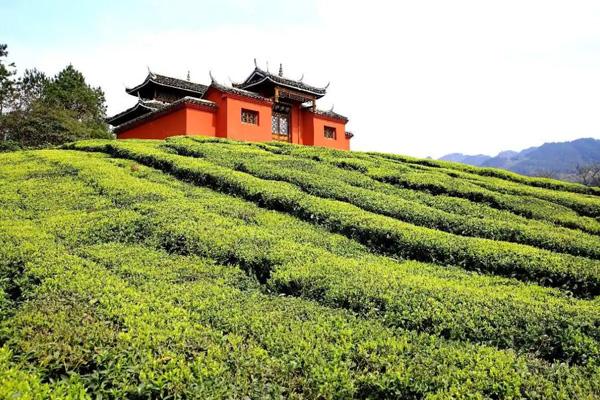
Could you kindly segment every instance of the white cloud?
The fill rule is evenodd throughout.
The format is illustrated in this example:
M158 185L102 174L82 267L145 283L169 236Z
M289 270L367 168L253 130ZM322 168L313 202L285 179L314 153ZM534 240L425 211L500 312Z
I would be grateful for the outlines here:
M349 128L356 132L352 148L386 151L424 156L440 156L448 152L491 153L506 149L518 149L551 141L600 136L600 3L589 1L432 1L428 0L391 2L377 0L354 2L337 0L319 2L314 21L281 28L280 24L269 26L223 24L216 28L184 27L177 31L125 33L116 41L99 41L77 49L57 47L19 51L11 44L20 66L37 66L51 73L70 62L83 71L92 82L103 87L106 93L110 112L116 112L136 101L124 93L124 85L132 86L144 79L147 65L157 72L183 77L191 70L192 80L207 83L209 68L220 81L241 80L251 71L254 56L263 66L267 60L274 72L283 61L285 75L298 78L304 71L306 81L320 86L332 80L328 96L321 102L324 108L335 102L335 109L351 117ZM248 2L239 0L247 8Z

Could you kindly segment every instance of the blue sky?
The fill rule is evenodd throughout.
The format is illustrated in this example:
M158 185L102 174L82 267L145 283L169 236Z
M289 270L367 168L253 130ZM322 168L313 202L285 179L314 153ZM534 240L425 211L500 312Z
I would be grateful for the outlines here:
M435 157L451 152L492 154L508 149L516 150L550 141L561 141L584 137L600 138L600 1L511 0L497 1L480 0L360 1L337 0L309 1L261 1L239 0L211 1L30 1L0 0L0 42L9 44L10 58L20 69L36 67L52 75L70 62L83 72L89 81L104 88L110 113L115 113L135 102L123 89L143 81L149 67L156 72L184 78L189 69L193 80L207 84L209 69L222 84L244 79L253 67L253 59L275 71L282 62L285 75L293 79L305 74L305 82L320 85L332 82L327 96L320 102L323 109L335 105L335 110L350 117L349 128L354 132L353 149L376 150Z
M206 29L224 24L276 25L306 23L315 15L315 4L310 1L260 1L254 2L223 0L213 1L182 1L134 0L74 1L70 0L38 1L25 0L21 1L2 0L0 3L2 14L6 16L0 29L0 34L7 40L34 47L46 44L79 45L119 37L123 32L144 34L150 31L159 32L191 27L202 27Z

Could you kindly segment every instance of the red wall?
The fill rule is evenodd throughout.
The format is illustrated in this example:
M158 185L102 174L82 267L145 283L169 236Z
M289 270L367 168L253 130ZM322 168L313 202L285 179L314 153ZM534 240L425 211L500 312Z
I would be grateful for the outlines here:
M301 119L302 133L300 137L299 144L308 145L314 145L314 114L309 112L305 111L301 113Z
M345 122L335 119L330 118L306 111L303 116L303 127L302 125L304 139L301 144L326 147L344 150L350 150L350 139L346 138L345 133ZM324 127L326 126L332 127L336 129L336 135L335 139L326 138L324 135Z
M150 139L163 139L170 136L183 135L194 135L215 136L238 140L263 142L272 140L271 124L272 112L272 104L264 101L242 98L237 94L232 95L210 87L205 97L217 105L217 109L211 109L193 104L184 104L180 108L159 116L152 120L144 122L132 128L117 135L119 139L135 138ZM296 105L291 108L290 123L291 143L319 146L345 150L350 150L350 140L345 135L345 122L305 110ZM242 108L259 112L258 125L243 123L241 119L241 112ZM324 138L324 126L329 126L336 129L336 139Z
M131 138L148 139L165 139L166 137L186 134L186 112L185 107L172 112L142 123L128 130L117 134L118 139L127 139Z
M290 143L301 144L302 137L303 133L303 123L301 115L300 105L293 105L291 109L290 118L290 125L289 129L291 137Z
M234 98L229 97L227 100L227 138L236 140L255 141L259 142L272 140L272 128L271 124L272 116L272 104L261 104L252 102L244 101ZM241 112L242 108L258 112L258 125L243 123L241 120Z
M186 126L185 135L191 135L216 136L217 122L217 116L216 111L211 112L211 111L201 108L196 108L192 106L190 107L186 107Z
M204 97L208 100L214 102L217 106L215 122L216 124L216 136L219 137L226 138L228 130L227 121L227 97L221 92L211 88L209 88Z
M216 132L216 116L215 111L187 104L178 109L167 114L161 115L151 120L142 123L128 130L117 134L119 139L137 138L146 139L163 139L170 136L185 135L196 135L215 136Z

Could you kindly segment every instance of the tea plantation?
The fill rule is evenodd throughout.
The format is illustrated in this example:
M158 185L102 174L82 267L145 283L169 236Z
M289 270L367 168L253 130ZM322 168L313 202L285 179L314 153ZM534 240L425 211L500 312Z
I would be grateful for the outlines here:
M179 137L161 141L90 141L74 143L62 149L0 153L0 399L230 398L569 399L600 399L600 190L580 185L457 164L378 153L347 152L277 143L248 143L202 138Z

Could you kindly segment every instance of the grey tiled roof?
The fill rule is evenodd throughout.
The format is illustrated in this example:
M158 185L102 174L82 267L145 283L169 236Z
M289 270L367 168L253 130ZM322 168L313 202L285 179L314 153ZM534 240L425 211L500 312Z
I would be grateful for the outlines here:
M247 97L267 102L271 103L273 101L270 99L253 92L236 87L232 87L223 85L214 81L213 81L209 87L213 87L224 92L229 93L236 94L245 97Z
M347 117L335 112L330 110L331 111L320 110L318 109L314 111L315 114L324 116L329 117L335 119L343 120L344 122L348 122L348 118Z
M135 88L126 89L127 93L131 94L151 82L163 86L165 86L193 92L200 96L207 90L207 86L205 85L184 80L153 73L149 73L145 80L140 84L134 87Z
M320 88L306 84L298 80L294 80L277 75L256 67L252 74L242 83L233 85L239 88L245 88L265 80L269 80L274 83L311 93L318 96L322 96L325 95L327 87ZM256 75L260 75L261 79L256 79Z
M145 111L147 113L157 110L167 105L169 103L165 103L158 101L153 100L151 101L147 101L139 100L135 105L121 112L110 117L106 118L106 122L110 124L114 121L136 111L141 110Z
M114 132L117 133L128 129L142 122L170 112L184 104L194 104L211 108L216 109L217 105L211 101L194 97L186 96L172 103L168 103L163 107L154 110L150 112L128 121L114 128Z

